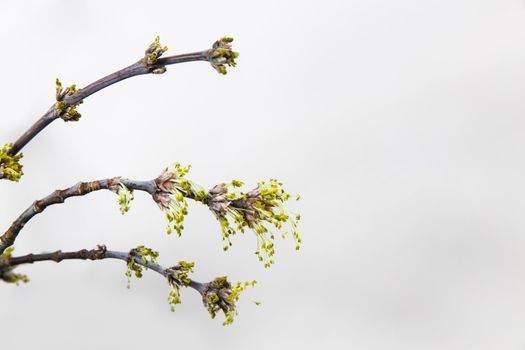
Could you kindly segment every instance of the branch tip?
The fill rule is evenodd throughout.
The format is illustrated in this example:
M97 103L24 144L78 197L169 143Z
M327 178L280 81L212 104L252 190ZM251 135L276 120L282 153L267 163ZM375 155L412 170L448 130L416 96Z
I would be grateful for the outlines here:
M238 301L241 294L248 286L254 286L258 282L254 280L250 282L237 282L234 286L228 281L226 276L220 277L206 284L203 292L201 293L204 305L207 309L212 319L221 311L224 313L225 319L222 325L228 325L234 322L234 318L238 313L236 303Z
M222 37L213 44L212 49L208 53L208 60L212 66L218 73L223 75L227 74L227 70L226 66L235 67L236 63L235 59L239 57L239 53L232 50L232 43L234 39L230 37Z

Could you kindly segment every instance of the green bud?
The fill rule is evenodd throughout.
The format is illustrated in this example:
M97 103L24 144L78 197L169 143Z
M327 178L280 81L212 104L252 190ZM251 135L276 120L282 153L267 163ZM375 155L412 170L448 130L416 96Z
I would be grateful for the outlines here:
M9 143L4 145L0 150L0 176L7 179L11 181L18 182L21 178L23 174L22 168L24 166L20 164L20 160L23 156L23 153L19 153L14 155L10 155L11 149L13 148L13 144Z

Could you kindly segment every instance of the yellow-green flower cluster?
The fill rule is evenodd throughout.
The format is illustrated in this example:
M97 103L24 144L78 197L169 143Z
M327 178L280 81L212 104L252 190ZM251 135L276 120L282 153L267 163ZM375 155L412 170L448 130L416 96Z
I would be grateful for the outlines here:
M121 183L119 183L115 192L117 193L118 199L121 214L124 214L129 211L131 202L134 198L134 196L133 189L128 188L128 187Z
M127 278L127 288L130 288L130 283L132 275L135 275L135 277L140 278L143 276L143 270L148 268L143 266L136 263L136 258L141 259L145 263L150 262L156 264L160 253L142 245L136 248L132 249L129 254L127 261L127 269L125 274Z
M238 312L236 307L236 303L239 299L241 293L249 286L255 286L256 281L246 282L242 283L238 281L233 287L229 281L228 281L226 276L217 278L208 284L202 295L204 305L210 314L211 318L215 318L218 312L222 311L225 316L225 320L222 325L228 325L234 322L234 317L238 315Z
M171 285L170 294L169 292L168 299L167 299L170 306L171 311L174 312L177 305L181 303L180 292L180 288L176 285Z
M75 108L84 101L80 101L75 104L68 105L63 101L66 96L74 94L79 91L75 84L69 86L63 89L62 84L57 77L56 82L56 101L54 115L61 118L65 121L77 121L81 118L81 114Z
M153 43L146 49L145 53L145 57L144 57L146 65L154 65L157 61L162 55L162 54L168 50L168 47L160 45L160 37L158 36L157 35ZM155 73L159 73L161 72L157 72Z
M282 188L282 183L275 179L271 179L267 182L259 182L257 188L246 193L238 191L230 191L230 189L242 186L242 182L235 180L229 183L218 185L209 191L209 196L207 203L218 219L221 226L225 251L231 245L230 236L239 231L244 233L246 228L253 230L257 237L257 245L256 254L267 268L274 263L273 257L275 253L274 244L275 233L268 227L272 226L280 232L284 238L290 230L296 243L296 249L300 248L301 239L298 229L299 214L289 212L284 205L292 196Z
M14 246L11 246L7 248L6 249L2 255L0 255L0 258L4 260L3 261L7 262L12 256L12 254L15 248Z
M208 57L209 62L216 71L221 74L227 74L227 70L226 66L235 67L236 65L235 59L239 56L239 53L232 50L231 44L234 39L230 37L223 37L215 42L209 52Z
M171 287L170 292L168 296L168 302L172 311L174 311L176 305L181 303L180 294L180 286L188 287L191 282L187 274L193 272L194 262L179 261L178 265L172 267L166 270L165 274Z
M190 165L182 167L179 163L175 163L169 167L155 180L156 182L158 191L154 195L154 199L161 209L165 211L166 217L168 222L167 229L167 233L170 234L175 230L180 237L184 227L183 224L185 215L187 215L188 204L185 198L192 198L199 201L204 201L207 195L204 189L191 181L185 178L190 169Z
M285 204L292 196L282 188L282 183L275 179L259 182L257 188L245 193L234 189L244 186L242 181L236 180L226 183L219 184L206 193L202 187L185 178L191 166L182 166L177 162L164 171L155 181L158 191L152 196L161 209L165 211L168 222L167 230L169 235L174 229L180 237L183 227L184 218L188 211L187 198L202 202L214 213L221 226L223 245L223 249L227 250L231 245L231 236L238 232L244 233L247 227L256 233L257 241L256 256L268 267L274 263L273 257L275 253L274 246L275 233L272 227L284 237L290 231L296 243L296 249L300 248L301 239L298 228L299 214L290 212L285 208Z
M10 155L10 151L14 145L10 143L4 145L0 150L0 176L9 180L13 181L18 182L23 175L22 166L19 161L23 156L22 152L15 155Z
M14 250L14 245L6 249L2 255L0 255L0 279L7 283L15 284L18 286L21 282L25 283L29 283L29 278L24 274L13 273L13 267L9 267L9 261L12 257L12 253Z

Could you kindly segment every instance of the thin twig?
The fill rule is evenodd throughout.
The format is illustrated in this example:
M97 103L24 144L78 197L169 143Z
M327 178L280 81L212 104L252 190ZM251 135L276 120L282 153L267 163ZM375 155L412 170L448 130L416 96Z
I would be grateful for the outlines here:
M175 305L180 304L180 287L189 287L197 291L201 295L204 306L208 311L213 319L219 311L223 311L225 316L224 325L231 324L237 314L236 303L241 292L249 285L255 285L256 281L232 284L228 281L226 276L218 277L208 283L203 283L190 279L188 274L193 272L194 263L190 262L180 261L177 265L166 268L156 263L158 253L144 246L140 246L127 252L113 251L108 251L105 246L98 245L96 249L89 250L83 249L78 251L68 252L56 251L52 253L36 254L29 254L24 256L12 257L10 252L0 256L0 280L9 283L29 282L26 275L17 273L13 270L19 265L45 261L51 261L60 262L66 260L93 260L116 259L126 262L128 279L134 274L140 278L144 269L155 271L166 279L171 288L168 299L173 312Z
M129 66L100 79L79 90L75 94L66 96L63 101L67 106L75 104L83 100L87 97L111 85L134 76L148 74L152 73L154 68L162 66L194 61L207 61L210 49L203 51L160 58L153 66L146 66L143 59ZM9 151L9 155L14 155L21 151L26 144L30 142L33 138L52 122L60 117L55 114L56 103L49 108L49 110L39 119L22 135L18 138ZM2 178L3 174L0 174L0 178Z
M49 261L53 261L58 263L64 260L93 260L115 259L129 262L132 258L135 263L158 273L167 279L172 268L167 268L137 256L133 256L130 252L111 251L100 245L98 248L89 250L83 249L78 251L66 252L59 250L51 253L35 254L31 254L0 260L0 280L4 273L9 273L16 266L24 264L32 264L36 262ZM205 289L206 284L187 278L191 281L187 285L202 294Z
M61 190L57 190L45 197L32 203L12 224L9 228L0 238L0 255L4 252L7 247L13 245L18 235L25 225L31 218L45 210L49 206L62 203L69 197L83 196L92 192L100 190L116 190L116 186L120 183L133 190L144 191L152 195L155 193L157 187L154 180L148 181L143 181L125 180L117 177L108 179L86 182L80 182L69 188Z

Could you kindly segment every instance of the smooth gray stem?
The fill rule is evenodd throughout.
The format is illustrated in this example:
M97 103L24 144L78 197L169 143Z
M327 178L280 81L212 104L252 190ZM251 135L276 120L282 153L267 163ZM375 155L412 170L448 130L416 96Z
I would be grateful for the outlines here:
M66 252L59 250L51 253L35 254L30 254L22 256L14 257L7 259L0 259L0 280L6 272L8 273L16 266L26 264L32 264L38 262L49 261L53 261L57 263L67 260L94 260L114 259L128 262L131 258L137 264L154 271L167 278L167 272L169 269L157 264L151 262L147 260L145 261L140 257L130 255L130 252L110 251L105 249L105 246L98 246L98 248L90 250L84 249L78 251ZM201 294L205 291L206 284L195 281L190 279L189 287L193 288Z
M166 268L163 267L157 264L152 263L148 261L144 262L141 258L136 257L132 257L135 261L135 263L152 270L164 276L166 275ZM127 261L130 256L128 252L110 251L106 251L105 256L107 258L112 259L116 259L120 260Z
M138 257L130 256L134 259L135 263L152 270L160 274L166 278L166 271L167 269L160 265L153 263L149 261L144 262L144 260ZM112 259L116 259L126 261L130 258L129 253L116 251L111 251L107 250L105 254L105 258ZM201 294L203 293L205 288L205 284L192 280L188 286L196 290Z
M127 187L131 189L142 191L144 191L152 195L157 191L157 186L154 180L140 181L136 181L127 179L123 179L119 181Z

